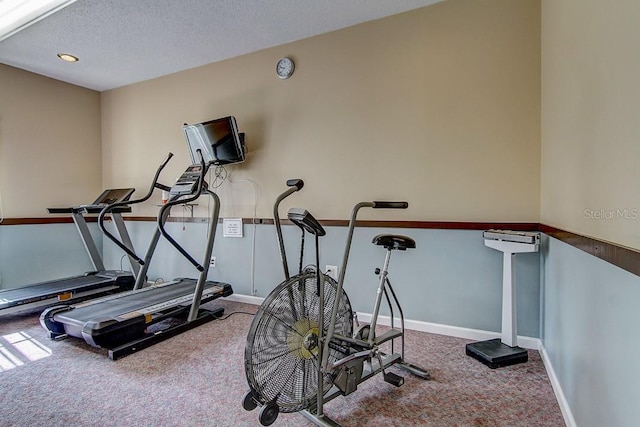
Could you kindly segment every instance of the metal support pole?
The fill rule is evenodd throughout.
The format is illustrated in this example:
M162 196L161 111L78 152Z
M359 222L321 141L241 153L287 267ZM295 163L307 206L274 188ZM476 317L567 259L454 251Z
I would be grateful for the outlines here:
M100 254L92 237L86 222L81 212L73 211L72 213L73 219L82 241L87 252L96 271L104 271L105 267Z

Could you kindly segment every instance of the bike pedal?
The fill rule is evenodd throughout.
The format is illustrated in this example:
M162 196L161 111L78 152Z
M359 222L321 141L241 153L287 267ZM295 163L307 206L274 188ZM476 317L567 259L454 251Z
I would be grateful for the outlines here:
M383 374L384 380L384 381L398 387L402 386L404 383L404 377L401 376L391 372L386 372Z

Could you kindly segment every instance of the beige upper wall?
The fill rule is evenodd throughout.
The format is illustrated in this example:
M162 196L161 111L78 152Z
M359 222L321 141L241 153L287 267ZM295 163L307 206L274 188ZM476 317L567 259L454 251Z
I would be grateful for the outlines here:
M599 0L542 0L542 160L541 221L552 226L640 249L640 121L638 113L640 109L640 50L638 46L640 22L640 3L636 0L618 0L614 2L603 2Z
M177 154L168 169L165 182L175 179L189 163L180 125L235 114L241 131L247 132L248 158L244 164L228 167L231 179L220 188L223 216L253 216L253 181L257 189L257 216L270 217L274 198L284 189L284 180L298 176L306 181L306 188L289 203L306 207L321 219L346 218L356 201L386 198L411 202L407 212L376 212L375 218L458 221L538 221L540 192L540 3L536 0L450 0L436 5L153 80L102 93L103 183L108 186L131 185L145 191L156 168L169 150ZM282 82L274 74L276 59L286 55L296 59L296 74ZM153 214L160 196L137 210L139 214Z
M101 190L101 132L100 93L0 64L0 195L5 218L47 216L46 207L61 207L92 202Z
M235 113L243 131L247 132L250 151L247 163L229 168L234 181L249 179L258 184L258 216L269 216L272 202L287 177L300 176L307 181L307 189L295 197L295 204L308 206L322 218L345 218L354 200L385 197L410 200L412 208L401 216L423 220L476 220L537 221L640 249L640 238L637 225L640 123L636 117L640 101L640 52L635 46L640 19L640 3L634 0L615 1L542 0L542 32L538 1L448 1L441 4L102 94L102 154L100 146L100 94L0 64L0 191L5 217L45 216L45 207L84 203L106 186L135 186L144 190L157 164L170 149L177 154L168 176L176 178L188 160L179 124ZM246 181L222 186L225 215L251 216L254 190ZM274 62L282 55L291 55L298 61L295 76L283 82L274 77ZM538 163L540 127L542 131L542 164ZM540 79L540 32L542 36L542 83ZM152 214L156 207L151 203L140 211ZM540 87L542 91L542 124L540 120Z

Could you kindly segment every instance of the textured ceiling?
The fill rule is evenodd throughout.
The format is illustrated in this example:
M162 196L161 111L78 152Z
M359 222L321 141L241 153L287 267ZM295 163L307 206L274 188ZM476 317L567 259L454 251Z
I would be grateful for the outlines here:
M79 0L64 9L0 42L0 62L84 87L102 91L149 79L271 47L432 4L442 0ZM65 63L56 57L59 52L70 53L79 57L81 62L73 64Z

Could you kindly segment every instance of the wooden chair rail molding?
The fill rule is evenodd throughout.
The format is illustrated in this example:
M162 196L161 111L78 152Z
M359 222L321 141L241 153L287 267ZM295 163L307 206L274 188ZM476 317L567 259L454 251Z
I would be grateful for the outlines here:
M600 240L537 223L457 222L411 221L380 221L364 220L356 222L359 227L405 228L422 229L478 230L495 229L507 229L517 231L539 231L577 248L636 275L640 276L640 251L613 243ZM72 223L72 219L68 217L49 217L45 218L4 218L0 226L17 225L32 225ZM169 217L170 222L199 223L205 222L207 218L193 217ZM243 224L273 224L273 219L267 218L243 218ZM320 220L321 224L325 226L348 226L348 220ZM123 216L126 221L156 221L156 217L130 216ZM96 217L89 217L87 222L96 222ZM290 224L289 220L283 220L282 224Z
M604 241L559 229L542 224L540 224L538 230L542 232L603 260L634 274L640 276L640 251L613 243Z

